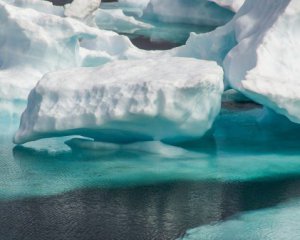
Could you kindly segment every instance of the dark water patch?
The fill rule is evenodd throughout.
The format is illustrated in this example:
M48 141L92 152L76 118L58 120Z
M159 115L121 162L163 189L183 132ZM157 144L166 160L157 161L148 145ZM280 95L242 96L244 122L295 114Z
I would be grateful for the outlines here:
M35 198L0 202L0 232L1 240L46 240L56 239L73 240L126 239L130 240L141 239L174 239L182 235L187 229L218 221L223 220L239 212L270 207L288 199L300 196L300 176L277 179L262 180L244 183L235 182L231 183L213 182L175 182L141 187L109 189L83 189L51 197Z
M174 48L179 46L182 45L182 44L170 42L168 41L153 41L149 38L144 36L138 36L130 38L131 42L137 47L141 49L148 50L166 50Z
M62 6L66 4L70 3L74 0L46 0L52 2L53 4L58 6ZM102 2L119 2L116 0L102 0Z

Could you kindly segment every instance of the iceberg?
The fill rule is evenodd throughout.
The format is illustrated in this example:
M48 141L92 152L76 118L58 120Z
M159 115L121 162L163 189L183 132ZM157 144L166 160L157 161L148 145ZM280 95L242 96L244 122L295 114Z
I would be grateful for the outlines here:
M42 76L48 72L75 67L100 65L109 61L117 59L126 59L129 55L133 57L142 53L133 46L128 38L117 34L113 32L90 27L83 23L74 19L61 17L54 14L36 11L34 8L38 9L42 7L44 3L37 4L32 0L18 0L11 4L5 2L0 0L0 99L12 100L17 99L25 100L31 90ZM45 8L49 5L51 8L51 3L45 3Z
M281 0L279 1L269 1L263 3L259 1L247 1L242 9L248 13L244 16L237 19L235 26L238 44L229 52L224 61L224 70L231 86L255 101L260 103L272 109L276 112L285 115L293 122L300 123L299 93L300 89L298 79L300 72L297 59L300 59L300 36L300 32L297 28L300 17L300 5L299 1L294 1Z
M299 32L297 29L300 9L300 3L297 1L281 0L271 1L247 0L231 21L224 26L217 28L215 31L203 34L191 34L185 46L172 50L169 54L177 56L187 57L191 57L218 62L219 65L223 66L225 88L234 88L254 101L274 110L277 113L285 115L293 122L300 123L299 96L298 98L299 87L297 81L300 71L297 65L297 61L300 57L300 53L296 49L300 49Z
M202 136L210 129L215 118L220 111L221 97L223 90L223 71L216 63L186 58L163 58L159 59L116 61L94 68L80 68L61 71L46 74L29 95L27 108L22 115L20 127L14 138L14 143L19 144L44 138L67 135L79 135L92 138L98 141L117 143L128 143L138 141L161 141L172 143L198 138Z

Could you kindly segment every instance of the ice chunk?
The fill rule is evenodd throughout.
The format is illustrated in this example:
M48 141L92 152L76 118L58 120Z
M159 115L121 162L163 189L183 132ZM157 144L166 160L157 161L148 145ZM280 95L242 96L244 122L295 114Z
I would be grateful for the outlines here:
M71 17L85 21L90 21L90 19L95 11L99 8L101 1L102 0L72 0L74 1L70 4L65 5L65 16L70 17Z
M169 142L174 142L201 137L211 126L220 109L221 95L223 91L222 70L216 63L212 62L181 58L167 58L160 59L116 61L97 68L80 68L50 73L45 76L32 91L29 97L27 108L22 116L20 127L14 138L14 142L19 144L47 137L67 135L79 135L93 138L98 141L125 143L137 141L158 140Z
M195 0L191 1L181 0L163 0L165 1L157 0L151 0L148 5L144 12L143 16L151 19L155 18L156 19L163 22L178 23L184 23L201 25L218 26L223 25L229 21L234 16L233 12L219 6L206 0Z
M300 87L299 82L300 70L298 66L298 59L300 59L300 32L298 28L300 19L300 2L296 0L282 0L263 2L255 0L256 1L246 1L244 8L247 13L236 20L235 26L238 45L228 54L224 62L224 70L231 86L243 93L254 100L286 116L292 121L300 123L300 96L299 98Z
M300 57L300 40L300 32L297 28L300 17L300 4L298 1L280 0L263 2L258 0L247 0L233 19L227 24L210 33L197 35L193 33L185 46L174 50L173 54L177 56L192 57L203 59L216 61L223 66L225 77L225 86L229 85L255 101L268 107L281 114L285 115L292 121L300 123L300 105L298 77L300 72L297 61Z

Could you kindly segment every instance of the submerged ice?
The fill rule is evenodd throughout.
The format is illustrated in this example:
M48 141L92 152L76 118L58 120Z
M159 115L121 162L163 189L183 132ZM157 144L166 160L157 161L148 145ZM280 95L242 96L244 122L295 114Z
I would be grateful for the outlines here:
M298 223L300 220L300 201L298 199L284 204L281 204L272 208L243 213L225 221L217 224L207 225L197 228L188 231L186 235L181 240L197 240L201 239L206 240L283 240L281 239L292 240L299 238L300 230Z

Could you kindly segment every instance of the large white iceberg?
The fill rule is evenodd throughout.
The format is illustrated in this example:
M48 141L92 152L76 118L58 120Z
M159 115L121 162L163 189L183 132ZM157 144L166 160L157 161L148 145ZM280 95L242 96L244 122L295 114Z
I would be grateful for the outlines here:
M235 26L238 45L231 50L224 61L224 70L231 86L243 93L254 100L286 116L291 120L300 124L300 81L299 83L300 70L298 64L300 57L300 32L299 28L300 14L300 2L296 0L282 0L261 2L257 0L248 1L244 4L244 10L248 11L246 15L237 19Z
M270 0L266 1L254 0L247 0L232 20L224 26L219 28L212 32L204 34L192 34L187 42L186 46L173 50L173 55L187 57L193 57L201 59L217 61L223 67L225 76L225 85L234 88L254 100L286 116L291 120L298 123L300 122L299 93L300 88L298 83L298 79L300 72L297 59L300 59L300 36L298 28L298 22L300 18L300 2L295 0Z
M20 127L14 138L14 142L19 144L47 137L78 134L87 137L91 137L98 141L125 143L145 140L160 140L168 142L174 142L201 137L211 126L220 109L221 97L223 90L223 71L216 63L194 59L176 58L117 61L95 68L80 68L50 73L46 75L31 92L28 101L28 106L22 116Z
M138 30L145 29L151 29L155 26L152 26L152 25L138 20L132 16L129 16L125 15L122 9L98 9L95 13L95 21L97 25L100 29L106 29L115 31L121 33L133 33Z

